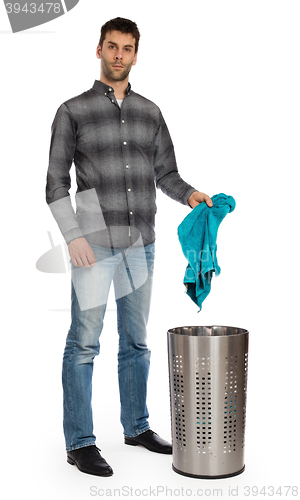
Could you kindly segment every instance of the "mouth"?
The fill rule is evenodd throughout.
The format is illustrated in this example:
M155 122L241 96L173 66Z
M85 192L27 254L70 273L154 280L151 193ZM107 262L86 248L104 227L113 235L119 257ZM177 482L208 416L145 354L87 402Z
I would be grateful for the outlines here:
M113 65L112 67L115 69L123 69L123 66L119 65Z

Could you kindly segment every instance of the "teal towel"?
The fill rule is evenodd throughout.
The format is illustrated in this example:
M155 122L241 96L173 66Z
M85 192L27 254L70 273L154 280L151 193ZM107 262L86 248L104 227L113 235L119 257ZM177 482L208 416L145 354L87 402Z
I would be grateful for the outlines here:
M220 224L226 215L234 210L236 204L233 197L221 193L212 197L213 207L209 208L205 202L199 204L187 215L178 228L178 235L182 250L188 262L184 278L184 284L186 285L187 293L194 302L202 309L202 304L204 300L210 292L211 288L211 280L214 272L217 277L221 270L218 264L216 252L217 252L217 232Z

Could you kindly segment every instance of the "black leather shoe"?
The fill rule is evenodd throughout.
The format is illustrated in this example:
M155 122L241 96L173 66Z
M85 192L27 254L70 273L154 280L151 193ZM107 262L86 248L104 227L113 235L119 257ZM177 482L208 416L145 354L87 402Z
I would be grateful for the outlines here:
M67 452L67 462L72 465L76 465L81 472L93 475L100 476L109 476L113 475L113 470L101 455L99 451L101 451L95 445L91 445Z
M155 432L151 430L147 430L147 431L135 437L125 437L125 444L134 446L138 445L142 445L150 451L158 453L167 454L172 454L172 445L158 436Z

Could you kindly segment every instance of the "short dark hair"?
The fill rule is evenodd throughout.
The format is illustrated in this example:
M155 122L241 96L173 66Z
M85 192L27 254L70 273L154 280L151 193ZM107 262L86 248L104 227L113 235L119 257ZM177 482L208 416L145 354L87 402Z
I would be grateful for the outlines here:
M102 26L99 44L102 50L103 43L106 36L107 32L114 31L118 31L122 33L130 34L134 37L135 41L135 52L139 51L138 50L140 35L140 33L136 23L127 19L122 18L118 17L108 21Z

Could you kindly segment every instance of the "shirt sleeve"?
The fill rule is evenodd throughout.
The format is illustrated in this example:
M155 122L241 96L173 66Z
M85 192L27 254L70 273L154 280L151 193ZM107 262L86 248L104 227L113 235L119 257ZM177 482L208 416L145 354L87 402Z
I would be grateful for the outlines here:
M62 104L57 111L51 129L51 138L46 187L46 201L67 243L76 238L83 236L76 219L69 192L71 185L70 170L72 165L76 147L76 124L72 117L66 104Z
M154 160L155 179L157 188L161 189L164 193L173 199L185 205L189 205L187 201L189 197L196 189L182 179L179 174L173 145L167 126L160 111L160 125L155 138L154 149L155 147Z

